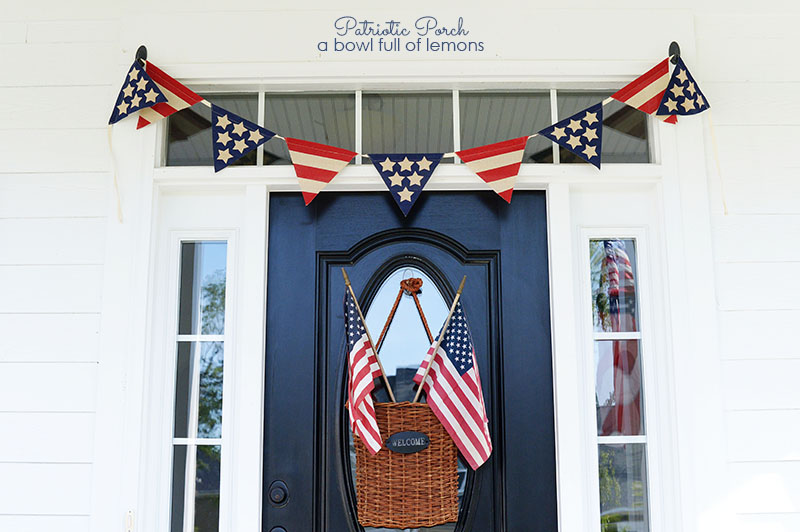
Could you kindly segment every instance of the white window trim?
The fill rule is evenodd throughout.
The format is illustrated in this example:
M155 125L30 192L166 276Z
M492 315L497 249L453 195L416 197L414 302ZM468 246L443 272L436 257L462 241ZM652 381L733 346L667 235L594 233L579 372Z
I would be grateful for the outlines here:
M664 329L668 323L664 310L665 301L655 288L654 272L657 268L652 257L655 236L644 226L609 227L579 227L576 243L581 266L577 270L576 286L580 287L580 298L581 317L579 321L582 356L581 384L584 391L585 411L582 441L591 442L587 449L587 462L595 473L588 498L593 521L597 524L595 530L599 531L600 511L598 467L598 445L618 443L646 443L647 485L651 532L670 532L663 519L664 509L675 508L675 502L665 498L670 491L664 486L675 486L677 482L669 459L677 452L663 436L676 430L668 408L663 403L672 393L660 393L663 389L674 390L672 375L673 371L669 354L656 340L659 328ZM641 436L597 437L595 410L594 344L599 339L639 339L640 366L642 371L645 435ZM637 307L639 311L639 332L594 333L591 289L591 271L589 242L596 239L634 240L636 248L636 269Z
M232 530L231 500L233 496L232 452L230 448L236 439L235 402L236 362L238 358L235 335L231 331L236 328L237 280L237 230L187 230L170 232L166 244L157 255L168 257L165 270L160 273L167 282L167 289L160 296L162 310L154 310L154 317L165 326L161 328L154 327L152 342L154 356L149 359L151 363L145 391L152 406L146 417L153 427L146 431L146 438L142 452L146 456L150 449L161 449L154 454L157 464L154 477L143 475L143 482L152 487L152 480L157 478L157 485L167 489L151 489L141 495L150 499L147 506L156 510L158 517L156 521L158 529L168 531L170 526L172 469L173 451L176 444L181 443L196 445L221 445L220 480L220 532ZM173 438L174 422L175 376L178 342L189 338L196 342L222 340L224 344L222 438L214 439L191 437ZM226 242L226 288L225 333L221 335L178 335L179 291L182 242L222 241ZM194 492L193 459L187 452L186 479L186 500ZM193 502L184 506L184 522L192 516ZM193 381L193 402L198 383ZM196 429L196 421L189 425Z
M155 165L163 146L163 121L160 126L116 134L115 151L129 151L137 162L124 167L119 176L127 225L109 224L107 269L121 268L105 279L112 296L104 300L104 346L114 346L114 333L132 327L137 338L126 348L130 358L107 365L97 378L123 378L123 390L100 390L100 402L111 401L98 410L98 453L94 500L102 502L101 491L126 479L118 503L92 515L93 529L105 530L128 511L143 513L135 530L156 530L141 524L150 522L148 499L158 498L160 490L140 484L142 472L155 466L142 447L150 444L141 423L150 410L140 365L150 358L146 347L153 335L149 323L162 298L150 288L157 279L157 265L153 263L159 196L165 193L195 192L199 189L238 189L244 196L245 211L240 244L241 268L230 270L247 289L235 306L241 311L234 336L245 356L237 357L237 375L259 377L237 383L236 396L263 406L263 361L251 354L263 352L265 330L267 214L270 191L298 191L291 167L231 167L220 177L210 168L160 168ZM559 525L561 532L585 532L597 524L587 506L576 512L575 501L585 501L587 480L596 474L586 459L586 441L579 444L570 421L581 415L582 405L570 397L571 375L580 368L580 347L575 340L575 316L580 314L574 271L581 266L574 251L570 211L570 188L589 183L621 187L651 185L664 209L661 214L664 250L657 250L665 264L660 279L669 280L665 298L670 304L663 339L667 354L686 347L690 331L694 334L695 348L716 352L716 323L713 311L713 262L711 258L702 124L682 125L680 140L675 127L652 122L654 149L651 158L662 163L604 165L601 173L586 165L523 165L516 190L546 190L548 199L548 231L551 285L551 309L556 416ZM247 419L256 423L237 424L235 431L235 463L229 468L239 475L233 489L235 530L259 528L261 519L261 459L262 419L252 412ZM682 482L679 487L669 487L662 519L664 530L681 530L684 523L696 522L691 501L709 487ZM710 459L719 447L715 441L696 451L698 437L669 435L674 452L663 458L675 475L691 475L691 461L677 459L690 453ZM442 165L428 190L485 190L485 185L462 165ZM384 190L371 168L351 166L325 190L336 191ZM582 62L573 66L587 73L598 72L599 83L587 83L585 88L599 89L617 86L641 67L637 63L614 79L598 71L605 66ZM689 281L680 258L690 256L703 267L699 280ZM542 86L542 81L497 79L495 86ZM713 360L703 360L701 366L677 368L675 374L685 377L700 368L708 375ZM319 85L287 79L282 87L320 91ZM681 311L691 305L703 306L703 314L690 323ZM677 408L687 409L681 398L665 396L672 421ZM549 87L575 87L568 75L554 75ZM190 69L176 68L173 72L182 79L202 78ZM446 78L435 83L465 89L470 83ZM656 438L652 430L651 453L656 454ZM122 412L124 426L111 421ZM125 427L126 440L121 442L117 431ZM212 83L210 87L244 88ZM396 80L387 78L383 84L396 84ZM114 442L123 443L118 453ZM403 89L420 90L415 85ZM227 76L224 68L217 75Z

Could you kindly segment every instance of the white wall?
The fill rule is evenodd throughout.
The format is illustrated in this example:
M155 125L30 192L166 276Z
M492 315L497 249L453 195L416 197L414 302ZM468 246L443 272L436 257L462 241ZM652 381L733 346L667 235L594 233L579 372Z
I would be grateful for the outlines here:
M359 61L364 67L313 57L312 42L332 35L328 22L341 14L403 15L370 10L370 3L345 2L309 17L294 8L282 9L260 1L242 2L223 13L212 3L130 5L123 9L106 1L19 3L4 7L0 22L0 480L0 531L88 531L90 514L119 496L112 471L104 476L91 469L100 456L105 467L123 460L115 448L123 436L98 438L103 449L94 449L96 410L110 404L100 418L108 433L116 417L138 408L125 402L124 344L115 346L107 330L100 350L101 313L106 296L125 283L130 272L118 268L128 254L147 253L147 247L125 249L125 228L115 222L105 125L113 99L138 43L148 43L152 60L180 75L208 79L236 74L267 78L274 73L297 75L318 72L331 77L368 74L376 63ZM800 363L800 346L795 334L800 318L800 172L795 153L800 142L798 10L788 2L679 2L650 9L635 1L597 3L586 0L546 9L506 1L502 23L522 32L496 31L501 23L487 16L498 4L473 3L438 12L465 16L495 52L478 61L439 63L421 61L403 66L427 76L525 68L555 77L583 62L639 61L643 67L663 56L670 39L682 40L688 63L712 105L721 174L717 173L708 116L685 119L702 121L705 133L719 332L718 376L724 395L720 400L727 492L714 495L749 531L800 531ZM687 528L714 531L698 508ZM404 2L403 12L413 16L428 9L427 2ZM140 153L119 154L131 188L131 158L141 158ZM136 216L134 194L123 186L128 215ZM122 515L114 505L112 521L122 530ZM572 27L571 39L564 45L562 27ZM215 30L238 38L224 41L214 37ZM271 63L283 59L298 59L299 64ZM92 478L97 480L92 508ZM97 396L114 400L98 405ZM723 184L728 213L723 212Z
M4 5L0 19L0 480L0 530L12 532L43 531L75 532L88 530L91 505L99 344L108 204L109 160L105 139L106 105L100 104L109 98L108 74L116 47L116 25L103 20L102 10L45 6L19 3Z
M800 170L795 147L800 141L800 119L795 111L800 90L800 60L784 55L781 50L800 42L791 27L800 23L800 17L765 10L751 14L704 13L695 18L698 53L695 70L703 79L704 91L713 101L713 119L719 150L720 175L715 167L711 142L708 152L719 328L720 364L723 377L729 496L746 529L768 532L800 530L800 397L796 380L800 372L800 343L796 340L800 318ZM729 213L724 212L723 196Z

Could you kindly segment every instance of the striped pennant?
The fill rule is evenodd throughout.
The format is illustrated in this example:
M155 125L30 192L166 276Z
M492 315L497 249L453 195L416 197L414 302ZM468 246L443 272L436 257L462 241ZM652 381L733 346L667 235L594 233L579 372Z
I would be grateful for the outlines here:
M286 137L286 141L306 206L313 200L338 173L345 168L357 153L349 150L304 140Z
M519 173L520 167L528 137L525 136L497 143L473 148L456 152L468 167L480 177L499 195L510 204L517 174Z
M167 101L139 111L138 130L165 117L202 101L204 99L165 73L160 69L148 61L145 66L145 70L166 97Z
M669 79L669 59L665 59L651 69L612 95L612 98L649 114L654 114L658 109L666 90ZM667 123L673 124L677 122L677 117L673 115L658 114L657 117Z

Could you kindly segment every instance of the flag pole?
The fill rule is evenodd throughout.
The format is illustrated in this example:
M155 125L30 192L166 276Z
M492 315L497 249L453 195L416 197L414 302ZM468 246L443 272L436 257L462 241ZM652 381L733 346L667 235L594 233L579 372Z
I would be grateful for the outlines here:
M457 304L461 296L466 279L466 275L464 275L458 289L457 293L451 306L450 310L443 327L440 332L433 350L431 358L421 380L417 391L412 403L417 402L422 391L423 386L432 366L433 361L440 346Z
M343 266L341 269L345 282L346 286L350 293L353 299L360 318L364 326L371 347L374 353L390 398L393 403L397 402L387 377L368 329L366 321L363 315L347 274Z

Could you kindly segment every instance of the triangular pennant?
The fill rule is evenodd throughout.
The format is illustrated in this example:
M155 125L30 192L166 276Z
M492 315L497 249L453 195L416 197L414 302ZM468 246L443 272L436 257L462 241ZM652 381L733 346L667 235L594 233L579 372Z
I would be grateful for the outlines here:
M405 217L416 202L435 169L443 157L443 153L422 153L408 154L403 153L399 154L369 154L370 158Z
M157 104L140 112L136 129L140 129L165 117L203 101L201 97L168 75L152 63L148 61L145 66L146 71L166 97L166 101Z
M657 113L661 115L695 115L711 107L681 58L679 58L674 69L665 93L660 103Z
M665 59L651 69L612 95L614 99L649 114L655 114L666 90L669 79L669 59ZM672 124L677 123L677 117L670 115L656 115L659 119Z
M539 133L600 169L601 162L603 108L602 103L598 103L540 131Z
M527 141L529 137L525 136L518 138L456 152L465 164L482 179L499 195L510 204L516 177L519 172Z
M212 104L212 135L215 173L219 171L236 161L273 137L275 133L218 106Z
M349 150L309 141L286 137L286 141L306 206L310 203L316 196L339 172L345 168L357 153Z
M140 64L136 59L129 70L125 81L119 93L108 125L114 124L124 118L139 111L167 101L166 97Z

